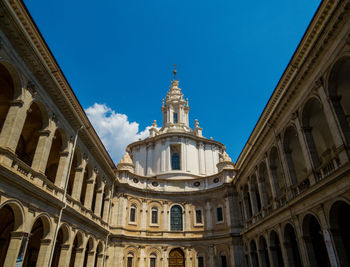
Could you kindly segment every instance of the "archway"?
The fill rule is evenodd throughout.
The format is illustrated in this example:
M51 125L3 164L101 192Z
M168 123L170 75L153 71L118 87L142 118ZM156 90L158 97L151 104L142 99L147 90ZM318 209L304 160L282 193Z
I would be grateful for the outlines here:
M274 267L282 267L284 266L282 253L280 241L278 236L276 232L274 231L272 231L270 235L270 241L271 259Z
M312 215L307 215L304 219L303 226L304 240L305 238L309 258L310 266L321 267L327 267L331 266L330 263L322 231L319 223L317 219Z
M83 239L82 234L78 232L75 237L71 251L71 253L69 267L73 267L75 266L75 262L77 262L80 260L81 256L82 247Z
M74 181L77 169L81 165L82 161L82 157L80 152L78 148L76 148L74 152L73 159L70 171L69 180L68 178L67 193L68 195L72 196Z
M46 253L45 249L47 248L46 243L44 245L42 242L47 235L49 231L48 222L40 216L35 222L32 228L29 239L22 267L30 267L35 266L40 263L37 262L40 261L44 261L45 256L46 258Z
M330 213L330 221L331 231L335 245L340 265L343 266L350 266L350 205L343 201L338 201L333 204Z
M250 255L251 259L252 267L259 267L259 263L257 253L257 249L256 244L254 240L253 239L250 243Z
M273 147L270 152L269 158L269 162L271 173L275 186L277 197L278 197L285 194L286 183L284 177L285 177L283 172L279 153L276 147Z
M14 229L14 223L15 219L14 214L12 210L9 206L6 205L0 209L0 219L1 217L0 224L0 266L3 266L4 264L11 238L11 233Z
M268 253L268 249L266 240L262 235L259 239L259 256L261 264L262 267L269 267L270 265L269 257Z
M290 266L301 267L302 265L296 236L293 226L291 224L287 224L285 227L284 234L284 241L285 239L284 245L286 249L287 254L287 258L289 265Z
M179 248L174 248L176 249L172 249L169 254L169 267L185 267L185 261L184 252Z
M62 136L60 131L61 130L57 129L54 136L50 151L49 156L46 167L45 172L46 177L53 183L55 183L56 176L60 159L60 153L64 150Z
M305 160L300 143L298 137L298 133L293 126L289 126L286 130L284 136L284 148L289 171L292 181L293 185L297 185L301 183L305 179L307 178L307 169L305 164Z
M0 134L2 129L12 100L13 100L14 96L14 86L12 78L10 74L6 68L1 64L0 65Z
M19 139L16 150L16 154L20 160L21 160L29 166L31 166L33 161L39 138L40 132L43 128L44 125L42 112L38 104L34 102L30 107Z
M263 198L266 203L262 203L265 205L268 205L272 203L272 189L265 162L264 161L260 164L259 169L259 182L263 183L262 189L263 191Z
M64 252L62 250L63 246L68 242L69 238L69 232L66 226L61 226L58 232L54 250L54 252L51 266L53 267L57 267L60 266L60 261L62 261L62 257L64 257L66 256Z
M335 65L331 73L329 83L329 91L328 91L331 102L338 119L340 125L346 139L349 144L350 141L350 129L349 125L350 109L349 102L350 104L350 93L349 89L350 83L350 78L349 74L350 68L350 57L345 57L338 61Z
M91 266L94 262L95 260L94 258L95 254L93 250L93 241L90 237L86 245L84 257L83 267Z

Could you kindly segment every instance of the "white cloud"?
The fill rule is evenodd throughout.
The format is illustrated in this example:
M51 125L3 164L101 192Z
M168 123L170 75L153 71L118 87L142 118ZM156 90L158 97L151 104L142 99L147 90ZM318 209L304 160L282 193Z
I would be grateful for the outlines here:
M118 164L120 160L125 153L125 149L127 145L133 142L138 140L139 138L144 139L149 136L149 130L150 126L146 127L143 131L139 132L139 124L136 122L129 122L127 115L123 114L117 113L105 104L94 103L94 105L87 108L85 111L88 117L96 131L99 136L107 149L115 163Z

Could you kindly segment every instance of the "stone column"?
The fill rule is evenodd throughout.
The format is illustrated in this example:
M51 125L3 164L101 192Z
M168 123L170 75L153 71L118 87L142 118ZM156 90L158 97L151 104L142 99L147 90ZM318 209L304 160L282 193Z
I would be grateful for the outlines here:
M212 229L213 231L212 215L212 210L211 203L210 201L206 201L206 220L207 230L211 231Z
M184 218L184 230L187 232L191 230L191 216L190 216L191 214L190 205L189 203L185 203Z
M97 171L98 170L94 169L91 176L87 181L86 192L85 196L84 205L88 210L91 210L93 195L94 197L94 189L97 175Z
M102 180L101 182L101 186L96 192L95 209L94 214L99 217L101 216L101 210L103 198L103 195L105 184Z
M145 247L143 246L139 246L139 252L140 250L139 259L139 263L138 267L144 267L148 266L146 264L146 260Z
M334 143L339 154L338 154L341 164L343 164L349 160L349 156L346 151L345 148L346 141L345 137L342 136L342 132L340 126L338 125L336 116L333 110L329 100L326 95L325 90L323 86L318 87L318 91L322 104L324 112L330 131L333 138Z
M198 153L199 169L199 174L205 174L205 158L204 147L203 143L200 143L198 146Z
M168 258L167 247L162 247L162 252L163 262L162 266L164 267L168 267Z
M216 253L215 246L213 245L212 244L209 248L209 262L208 266L218 266L215 263Z
M169 231L168 220L168 212L169 214L168 207L168 202L164 201L163 204L163 222L162 220L163 226L162 224L163 231Z
M266 153L264 156L265 165L267 169L267 171L268 177L265 177L265 179L268 179L270 183L271 187L272 197L274 200L278 195L278 181L276 181L273 177L272 173L271 172L269 161Z
M142 231L146 231L146 227L147 213L148 209L147 211L147 203L145 199L144 198L141 205L140 220L140 230Z
M280 242L280 243L282 254L284 265L284 266L288 267L292 267L294 266L289 266L288 257L286 247L285 245L286 243L284 239L283 228L282 230L281 225L278 225L278 229L277 230Z
M266 192L265 187L266 186L265 179L267 179L267 177L261 177L259 173L257 167L255 171L255 172L257 179L258 189L260 197L262 207L263 207L267 206L268 202L267 200L267 196Z
M110 202L111 196L111 190L107 190L106 193L104 201L104 205L103 216L103 221L107 222L109 214L110 206L111 200Z
M166 141L165 156L165 171L170 171L171 169L171 164L170 145L168 140Z
M296 236L298 246L302 264L304 266L309 266L309 256L307 250L307 248L304 237L303 236L303 232L301 223L299 221L298 217L294 216L292 219L294 224L294 228Z
M233 214L231 213L235 210L233 208L231 211L230 206L231 206L229 200L229 196L227 196L224 198L225 204L225 210L224 208L226 220L225 221L227 222L227 226L231 228L232 228L232 222L231 217ZM236 211L238 210L236 206L235 212ZM231 202L233 202L232 200L231 198Z
M96 254L95 256L96 252L95 251L91 251L87 253L89 254L88 255L86 267L97 267L93 265L96 263L95 262L95 258Z
M57 172L55 180L55 185L60 188L64 189L66 181L68 183L67 179L69 179L69 177L67 177L69 165L69 160L71 156L71 154L70 152L73 145L70 141L66 150L61 152L60 155L59 163L58 165Z
M310 183L311 185L315 184L315 178L312 172L314 166L311 158L305 138L305 136L303 133L300 122L298 116L295 117L294 121L298 135L298 139L301 147L305 162L305 165L307 169L309 175Z
M82 267L84 262L85 250L85 248L77 248L76 251L75 258L74 267Z
M22 240L22 238L25 233L21 232L12 232L11 234L11 238L9 244L6 256L4 263L4 266L15 266L16 264L16 262L20 248Z
M192 261L191 248L186 248L184 249L185 253L185 266L193 266L192 263Z
M15 153L18 142L26 119L30 104L31 100L32 100L31 96L23 94L23 100L16 100L12 101L9 109L1 132L0 139L0 146L6 148Z
M73 184L72 193L72 198L80 202L80 199L83 181L84 177L84 173L86 168L87 163L87 159L83 157L81 165L77 168L76 167L76 171ZM72 167L74 167L73 165Z
M153 162L153 158L154 144L148 144L146 149L147 155L147 176L151 176L153 172L152 173Z
M48 266L49 260L49 255L51 250L52 244L51 239L43 239L40 244L40 248L37 261L36 266Z
M127 216L127 198L123 195L120 202L121 212L121 227L125 227L126 226Z
M42 130L44 131L40 131L40 133L33 160L32 164L32 168L37 171L45 175L45 171L50 152L51 152L51 148L54 135L54 131L50 133L50 130Z
M61 250L60 256L59 258L58 267L64 267L69 266L69 264L71 256L71 249L69 244L64 244L66 245L62 245Z
M97 256L96 254L97 259L97 263L95 267L103 267L103 254L98 254Z
M254 193L253 192L251 183L249 180L248 185L248 187L250 198L251 205L253 214L253 216L257 215L259 212L257 204L256 194Z
M324 241L327 249L327 251L331 266L334 267L340 266L338 263L335 251L336 251L335 246L331 237L330 232L330 228L327 221L323 207L320 207L318 212L320 221L320 224L323 234Z

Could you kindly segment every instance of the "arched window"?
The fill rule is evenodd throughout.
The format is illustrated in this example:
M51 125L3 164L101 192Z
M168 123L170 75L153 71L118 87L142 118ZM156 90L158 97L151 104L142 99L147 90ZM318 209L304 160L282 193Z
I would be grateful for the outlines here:
M158 224L158 209L155 207L154 206L151 210L151 224Z
M131 205L129 212L130 212L129 217L129 222L134 223L136 223L136 213L137 209L136 205L132 204L134 205Z
M178 123L178 114L177 113L173 113L173 122L174 124Z
M220 257L220 267L227 267L227 259L225 254L221 254Z
M170 229L176 231L182 231L183 229L183 225L182 210L181 206L177 205L175 205L171 208L170 217Z
M156 267L157 259L157 257L155 253L152 253L150 256L150 262L149 266L152 267Z
M134 266L133 263L134 255L131 253L129 253L127 257L127 267L133 267Z

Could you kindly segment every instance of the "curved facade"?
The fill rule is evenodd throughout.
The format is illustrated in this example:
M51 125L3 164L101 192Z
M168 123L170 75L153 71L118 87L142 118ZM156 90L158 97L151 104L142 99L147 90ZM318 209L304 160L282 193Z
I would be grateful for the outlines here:
M147 267L304 266L350 266L350 184L349 180L350 112L350 1L336 1L326 0L322 2L235 164L230 160L222 143L203 137L197 120L190 128L188 117L189 109L188 100L184 99L178 81L174 78L161 108L163 116L162 128L154 122L148 138L129 144L121 161L116 167L89 121L50 51L21 1L0 0L0 266L99 266Z

